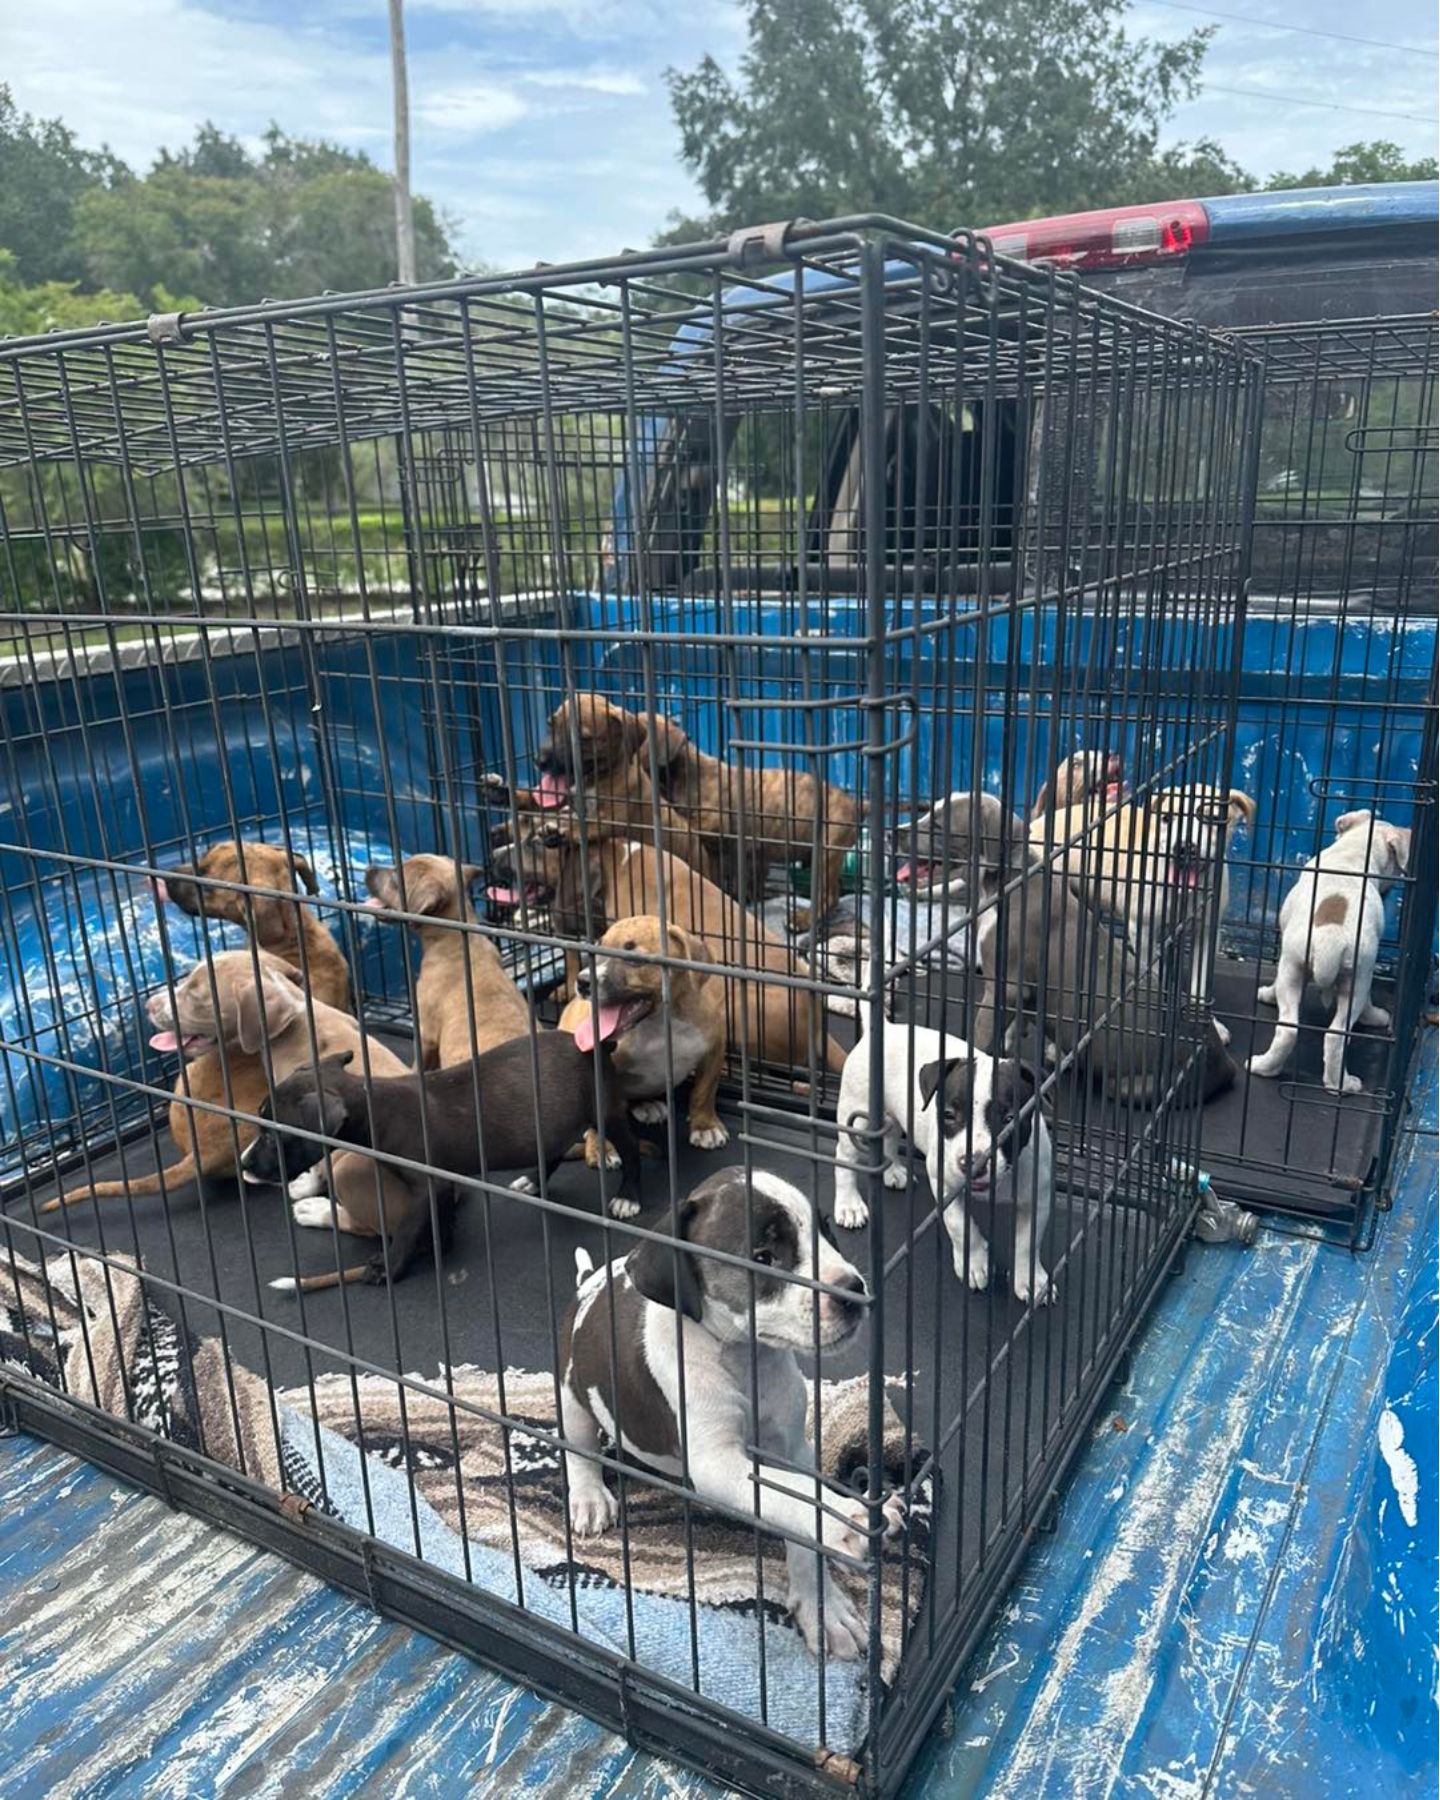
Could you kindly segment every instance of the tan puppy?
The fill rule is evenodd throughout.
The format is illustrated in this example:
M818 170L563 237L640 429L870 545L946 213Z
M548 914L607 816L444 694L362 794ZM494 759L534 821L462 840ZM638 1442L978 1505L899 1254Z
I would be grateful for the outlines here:
M724 1064L726 1045L726 999L723 981L694 969L671 969L669 1007L664 1004L664 971L660 963L597 955L592 972L582 966L577 979L577 992L560 1017L559 1028L572 1033L580 1050L593 1051L597 1040L614 1044L610 1067L635 1118L644 1124L665 1120L670 1091L692 1077L688 1116L689 1142L697 1148L718 1149L729 1140L714 1106ZM619 921L600 938L599 950L616 949L703 963L712 961L704 942L672 924L663 929L655 916L633 916ZM587 1135L587 1162L594 1149Z
M468 1060L530 1030L530 1012L526 1000L505 969L495 944L482 932L418 925L422 949L421 967L416 986L416 1004L424 1067L446 1067ZM372 864L365 876L371 907L477 924L477 916L469 900L468 885L483 872L472 865L461 865L462 882L457 884L454 860L439 855L416 855L396 867Z
M238 1154L256 1137L256 1127L184 1105L184 1095L254 1116L272 1088L298 1068L348 1049L375 1076L405 1075L408 1069L383 1043L363 1036L354 1018L307 995L295 969L262 952L236 949L196 965L174 989L152 994L146 1008L156 1029L151 1047L185 1056L168 1122L182 1161L147 1176L74 1189L44 1204L46 1212L85 1198L172 1191L192 1178L234 1175ZM371 1236L380 1233L374 1162L361 1156L342 1152L332 1159L336 1186L335 1217L340 1229ZM329 1226L331 1202L317 1197L318 1183L292 1194L297 1224ZM382 1172L389 1230L414 1202L407 1186Z
M1173 928L1198 897L1190 985L1193 999L1209 1001L1213 923L1228 907L1227 859L1232 835L1241 822L1253 823L1256 803L1243 792L1194 783L1161 789L1143 807L1121 803L1117 758L1086 751L1059 765L1050 787L1042 790L1028 831L1032 848L1043 854L1048 830L1062 867L1072 880L1083 881L1102 908L1125 920L1127 933L1144 967L1151 963L1160 935ZM1228 1042L1228 1029L1216 1022L1222 1042Z
M541 780L533 795L534 806L545 812L570 807L577 786L582 790L588 830L602 834L656 841L658 819L659 847L702 869L706 851L694 823L657 794L650 780L652 747L657 768L663 768L664 737L647 733L646 720L617 706L598 694L582 693L557 709L550 718L548 735L535 757Z
M727 978L727 1041L778 1066L809 1066L813 1046L827 1069L838 1074L844 1066L844 1052L825 1032L823 1007L813 994L765 981L765 974L809 978L809 967L714 884L675 856L658 854L649 845L593 835L582 850L580 827L572 813L558 813L522 820L519 839L497 847L492 871L506 889L548 899L556 934L585 940L588 918L596 940L614 921L632 916L660 914L705 945L716 961L742 964L755 970L755 977ZM579 968L579 956L570 956L572 986Z
M217 917L243 926L258 947L301 970L310 992L320 1001L347 1011L350 1004L350 973L340 949L313 909L283 897L295 891L297 877L311 896L319 893L315 872L305 857L268 844L239 840L213 844L194 864L181 864L153 883L158 903L170 902L193 917ZM278 890L268 897L201 885L194 877Z

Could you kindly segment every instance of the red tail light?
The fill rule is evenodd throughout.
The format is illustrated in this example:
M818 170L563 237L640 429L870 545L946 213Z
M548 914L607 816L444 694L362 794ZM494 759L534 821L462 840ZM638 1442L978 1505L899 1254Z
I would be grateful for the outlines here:
M1074 269L1116 268L1154 262L1181 255L1207 240L1210 222L1203 204L1194 200L1157 205L1134 206L1011 223L992 227L985 232L997 253L1034 263L1051 263Z

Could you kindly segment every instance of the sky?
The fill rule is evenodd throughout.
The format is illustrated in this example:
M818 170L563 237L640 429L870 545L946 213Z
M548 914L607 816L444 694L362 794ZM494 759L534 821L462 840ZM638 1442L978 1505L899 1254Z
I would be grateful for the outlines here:
M646 245L674 210L697 210L701 199L681 163L663 75L668 66L691 67L706 51L731 68L745 45L739 6L698 0L406 0L413 132L413 185L448 214L465 261L508 269ZM64 118L86 145L107 144L133 166L144 168L159 148L186 142L203 119L251 141L274 119L290 134L326 136L391 164L387 0L47 0L40 6L0 6L0 72L23 111ZM1135 0L1131 33L1171 38L1205 22L1220 26L1206 65L1208 92L1178 111L1167 140L1213 136L1245 167L1262 173L1324 164L1337 146L1360 139L1389 138L1414 156L1434 152L1435 57L1277 30L1155 0ZM1222 11L1422 49L1435 44L1434 8L1424 0L1316 0L1303 11L1272 0L1216 0ZM996 221L927 220L940 227Z

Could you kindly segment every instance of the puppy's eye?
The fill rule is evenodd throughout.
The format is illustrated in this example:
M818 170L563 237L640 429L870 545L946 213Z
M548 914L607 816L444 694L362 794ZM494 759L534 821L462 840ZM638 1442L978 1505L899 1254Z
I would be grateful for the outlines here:
M564 840L559 832L547 832L543 841L546 848L555 849L561 847Z
M763 1247L756 1247L751 1254L751 1260L757 1264L766 1267L772 1266L774 1261L774 1254L770 1249Z
M632 951L636 949L636 942L633 940L627 940L622 947L628 951Z

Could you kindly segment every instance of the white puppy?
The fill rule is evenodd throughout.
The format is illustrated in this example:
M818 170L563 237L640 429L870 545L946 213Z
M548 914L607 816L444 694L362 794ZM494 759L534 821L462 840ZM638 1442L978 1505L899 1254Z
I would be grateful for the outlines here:
M976 1290L988 1287L991 1275L989 1246L970 1214L970 1204L993 1198L1015 1207L1016 1231L1012 1269L1012 1291L1023 1303L1049 1304L1056 1296L1037 1253L1053 1204L1053 1175L1050 1138L1030 1072L1014 1059L999 1060L957 1038L919 1027L887 1022L883 1040L884 1093L874 1111L884 1115L884 1185L897 1189L908 1184L901 1143L906 1138L923 1157L931 1188L953 1244L956 1277ZM865 1035L847 1057L841 1079L837 1118L843 1132L835 1171L835 1219L841 1227L856 1230L869 1220L855 1164L846 1159L845 1128L872 1116L869 1092L870 1039ZM850 1143L863 1159L864 1140L851 1136Z
M602 1431L611 1444L666 1475L690 1482L699 1496L809 1541L786 1540L791 1609L811 1652L819 1649L822 1583L825 1647L836 1659L853 1660L866 1649L866 1624L826 1565L818 1577L819 1547L860 1558L868 1549L866 1504L800 1472L815 1462L806 1431L806 1388L794 1352L812 1352L817 1341L823 1351L849 1341L865 1316L866 1283L830 1241L803 1193L775 1175L733 1166L706 1179L679 1205L675 1227L680 1248L647 1240L607 1268L591 1269L584 1252L576 1252L581 1281L560 1332L561 1408L567 1478L571 1527L579 1538L599 1534L615 1522L619 1508L597 1461ZM904 1513L896 1495L884 1505L888 1529L897 1529ZM751 1269L694 1252L708 1249L748 1260ZM655 1230L670 1232L673 1220L667 1212L653 1221ZM805 1281L815 1280L838 1292L820 1293ZM677 1355L677 1338L683 1338L683 1375Z
M1344 1071L1347 1036L1356 1024L1385 1029L1391 1021L1388 1012L1370 1003L1375 961L1384 923L1383 895L1408 869L1411 833L1361 811L1345 814L1336 822L1337 840L1305 864L1280 909L1281 951L1275 984L1259 989L1257 1000L1278 1006L1278 1023L1269 1049L1250 1058L1250 1072L1267 1078L1279 1075L1287 1065L1297 1036L1300 1007L1307 978L1313 979L1333 1013L1324 1044L1323 1078L1327 1089L1352 1093L1361 1090L1360 1078Z

